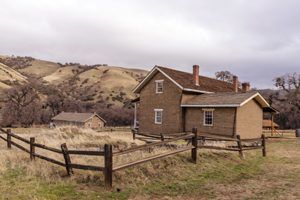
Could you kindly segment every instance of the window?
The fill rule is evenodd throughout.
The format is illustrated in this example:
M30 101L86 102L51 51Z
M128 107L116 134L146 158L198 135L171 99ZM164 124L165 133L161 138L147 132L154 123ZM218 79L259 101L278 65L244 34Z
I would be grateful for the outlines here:
M157 80L155 81L156 85L156 93L163 93L163 80Z
M213 113L214 109L205 109L204 112L204 123L203 121L204 126L213 126Z
M154 109L155 113L155 124L162 124L162 117L163 109Z

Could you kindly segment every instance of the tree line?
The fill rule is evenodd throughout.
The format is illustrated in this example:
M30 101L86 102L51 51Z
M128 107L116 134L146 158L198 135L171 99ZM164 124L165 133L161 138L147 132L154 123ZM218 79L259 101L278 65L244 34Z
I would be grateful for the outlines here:
M51 120L52 117L63 111L68 112L95 112L105 119L108 123L108 125L115 126L130 125L132 124L133 114L132 104L129 102L122 107L110 107L104 102L88 102L79 100L65 94L56 87L52 85L45 85L36 80L32 80L25 84L17 85L6 91L5 96L4 104L1 110L1 114L2 118L1 123L2 126L10 126L15 125L28 127L34 124L48 124ZM275 122L279 124L281 129L291 129L300 128L300 74L294 73L274 78L274 85L278 88L275 90L269 90L269 92L261 91L272 107L278 110L279 112L275 117ZM233 74L227 71L216 72L216 78L225 81L232 82Z
M22 85L20 84L13 87L5 92L4 104L1 110L1 114L2 118L1 123L2 126L17 126L28 127L34 124L48 124L51 120L51 118L63 111L68 112L95 112L107 121L108 125L115 126L129 125L132 123L133 115L132 105L130 103L126 104L122 107L113 107L109 106L104 102L88 102L79 100L65 94L56 87L51 85L44 85L35 80Z
M300 74L294 73L290 73L292 74L288 74L281 76L277 77L273 79L274 85L277 89L275 90L266 90L258 91L262 93L262 94L268 101L270 105L279 111L275 116L275 122L278 123L281 129L293 129L300 128ZM229 82L232 82L232 77L234 76L231 72L227 71L221 71L215 73L217 79Z

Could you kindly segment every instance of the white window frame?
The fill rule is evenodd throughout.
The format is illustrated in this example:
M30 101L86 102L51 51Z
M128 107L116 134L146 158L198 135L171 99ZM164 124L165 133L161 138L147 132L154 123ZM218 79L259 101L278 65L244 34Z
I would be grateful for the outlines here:
M164 80L155 80L156 91L157 95L159 93L163 93L164 87L164 83L163 85ZM161 91L158 91L158 90L159 86L158 88L159 84L161 84Z
M214 110L216 109L202 109L203 111L203 125L206 126L213 126L214 124ZM211 112L212 119L212 123L210 124L206 124L206 112Z
M154 118L156 118L154 120L155 124L162 124L163 120L163 109L154 109L155 114ZM161 121L158 121L157 118L158 117L157 114L159 112L161 112Z

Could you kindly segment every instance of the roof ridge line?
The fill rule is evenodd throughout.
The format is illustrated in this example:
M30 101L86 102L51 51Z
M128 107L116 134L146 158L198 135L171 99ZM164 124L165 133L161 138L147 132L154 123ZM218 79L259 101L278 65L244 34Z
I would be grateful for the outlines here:
M155 67L162 68L164 68L175 71L188 74L190 75L194 75L192 73L188 72L175 69L168 67L161 66L155 65ZM216 78L209 77L207 76L199 75L199 77L202 77L210 79L217 81L219 81L223 83L230 84L232 85L232 83L226 81L220 80Z

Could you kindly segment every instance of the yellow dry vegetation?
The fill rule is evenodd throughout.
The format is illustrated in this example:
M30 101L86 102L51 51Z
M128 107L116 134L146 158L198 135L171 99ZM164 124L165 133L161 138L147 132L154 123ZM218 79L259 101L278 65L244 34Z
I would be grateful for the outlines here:
M77 66L68 66L60 68L59 68L54 71L53 73L49 75L44 77L43 79L48 82L56 85L61 83L70 78L74 77L75 73L76 74L75 70L79 70L79 67Z
M17 81L21 81L25 82L28 80L26 80L27 78L15 70L1 63L0 64L0 80L4 80Z
M115 172L113 176L113 190L105 190L103 173L79 170L75 170L75 174L70 177L66 177L66 171L64 167L57 166L37 158L35 161L30 161L28 154L21 151L14 147L8 151L5 141L0 140L0 199L137 199L219 199L223 200L232 199L300 199L300 140L295 138L291 140L285 139L267 139L267 157L262 157L261 150L246 151L244 160L240 158L237 152L229 152L212 150L198 149L198 161L196 165L190 161L190 152L183 153L160 159ZM12 130L24 138L36 137L36 142L59 148L60 144L66 142L70 149L98 149L106 143L113 143L114 151L130 148L132 146L143 144L140 140L133 140L130 132L123 131L107 132L97 132L87 129L79 129L75 127L63 127L58 129L36 128L21 128ZM118 158L114 156L114 166L170 150L171 147L156 147L150 154L147 150L134 152ZM77 156L71 156L72 163L81 164L91 164L97 166L103 166L103 159L98 156L87 157ZM37 153L63 161L62 155L36 149Z
M35 60L31 62L32 65L22 69L20 69L20 72L28 74L32 74L37 76L38 77L42 77L47 76L53 73L61 66L56 63L42 60Z
M82 73L78 76L80 80L79 81L80 87L87 86L91 86L95 88L95 89L100 88L101 91L105 94L109 95L109 93L113 93L122 92L126 93L127 97L132 98L133 98L132 90L138 83L137 79L136 81L136 76L139 74L134 70L128 69L120 67L112 66L99 66L99 67L91 69ZM139 72L144 75L145 71Z
M84 101L95 102L93 103L100 102L112 106L121 107L130 99L136 98L132 91L141 79L146 75L147 71L138 69L129 68L114 66L101 65L87 66L74 63L70 63L65 65L61 65L54 62L36 59L28 60L26 60L26 66L17 67L17 70L0 63L0 93L6 89L11 87L11 83L16 81L19 83L25 82L27 78L26 76L32 75L43 80L43 84L48 85L55 85L62 93ZM19 60L14 61L15 64L22 65L22 58L18 58ZM2 56L0 57L4 58L7 56Z

